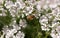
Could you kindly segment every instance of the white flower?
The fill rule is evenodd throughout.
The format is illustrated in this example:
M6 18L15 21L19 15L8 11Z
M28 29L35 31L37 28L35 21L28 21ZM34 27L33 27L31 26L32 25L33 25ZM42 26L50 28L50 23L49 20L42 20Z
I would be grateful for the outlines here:
M44 9L48 9L48 5L44 5L43 7Z
M11 9L12 5L14 5L12 1L6 1L5 6L8 10L10 7Z
M57 36L55 34L51 33L52 38L57 38Z
M0 0L0 5L3 4L4 0Z
M17 23L16 25L16 20L14 18L9 26L11 26L10 30L11 29L20 30L21 28Z
M40 11L41 10L41 6L40 5L36 5L37 10Z
M14 4L9 10L13 18L14 17L18 15L18 10L16 6Z
M43 15L40 19L40 21L38 21L42 24L41 25L42 30L47 31L51 30L49 29L50 25L48 23L48 18L47 17Z
M57 4L52 4L48 6L51 8L56 8L57 6Z
M26 21L27 20L21 19L19 23L20 23L20 26L25 28L27 26Z
M57 34L55 30L52 30L50 36L51 34L52 38L60 38L60 36L58 32Z
M40 19L39 23L40 22L43 26L44 25L48 24L48 18L47 17L43 15Z
M50 30L48 26L48 25L43 26L45 25L43 25L41 26L42 30L47 31L49 31Z
M57 0L48 0L49 2L49 7L52 8L56 8L57 6L57 2L56 4Z
M12 26L14 27L13 28L17 30L20 30L22 28L16 24Z
M26 14L25 12L26 16L32 13L33 9L33 7L31 6L25 8Z
M24 36L25 36L23 32L19 31L16 35L16 38L24 38Z
M8 30L9 30L8 27L9 26L4 26L3 30L1 31L5 34L7 34Z
M6 13L4 12L8 12L2 8L0 8L0 16L6 16Z
M60 26L58 26L57 25L56 30L60 35Z
M54 22L56 23L52 23L52 27L51 36L54 38L60 38L60 23L58 22Z
M28 0L24 2L27 3L31 6L37 5L36 4L36 0Z
M18 31L15 29L7 30L6 28L7 32L8 33L5 33L6 36L4 37L8 38L12 37L14 34L15 33ZM4 30L3 34L5 32Z
M25 5L23 2L15 2L15 6L16 5L18 9L22 9L26 6Z
M29 6L31 7L26 7L26 10L30 12L28 13L31 13L33 9L33 7Z

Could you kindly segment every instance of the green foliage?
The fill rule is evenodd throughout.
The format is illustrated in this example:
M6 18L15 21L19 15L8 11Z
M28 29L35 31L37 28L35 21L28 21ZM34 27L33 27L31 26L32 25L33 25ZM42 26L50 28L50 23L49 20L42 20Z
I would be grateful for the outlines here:
M11 21L12 17L10 14L10 13L6 7L4 6L5 2L5 0L3 4L3 9L4 9L8 12L3 12L7 15L5 16L0 16L0 32L4 26L5 25L9 25Z
M11 21L12 17L10 16L0 16L0 31L1 31L4 25L9 25Z
M23 0L24 3L26 0Z
M47 14L48 13L52 13L52 11L49 7L47 10L42 8L41 11L41 16Z
M28 20L25 18L27 22L27 27L22 29L22 30L25 34L25 38L51 38L50 34L48 33L50 32L42 31L41 26L40 22L39 24L39 19L36 19L35 16L33 20Z
M4 24L0 22L0 31L1 31L4 25L2 25Z
M15 0L10 0L14 3L17 1Z
M0 10L0 13L2 13L2 10Z
M11 21L11 17L7 16L0 16L0 22L4 24L4 25L8 25Z
M50 9L48 9L47 13L51 13L53 11Z
M21 17L17 18L16 16L16 23L19 24L20 18Z

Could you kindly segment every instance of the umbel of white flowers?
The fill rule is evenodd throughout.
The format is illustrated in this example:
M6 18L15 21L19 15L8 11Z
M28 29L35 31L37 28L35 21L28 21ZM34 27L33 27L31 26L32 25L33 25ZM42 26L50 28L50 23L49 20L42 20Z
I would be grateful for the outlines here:
M0 29L3 29L0 31L0 38L4 38L5 37L5 38L24 38L26 36L25 33L22 31L22 28L26 28L29 25L27 24L28 22L26 21L26 18L31 21L31 20L34 20L36 18L36 19L39 19L39 23L41 24L41 29L42 29L42 31L46 31L46 32L49 32L52 38L60 38L60 0L0 0L0 26L1 28ZM1 32L3 32L3 34L1 34ZM30 17L29 15L31 15ZM34 18L34 17L36 17ZM3 26L3 28L2 27ZM26 18L25 17L26 17ZM2 24L1 23L2 23ZM3 25L4 25L4 26ZM32 30L32 29L31 30Z

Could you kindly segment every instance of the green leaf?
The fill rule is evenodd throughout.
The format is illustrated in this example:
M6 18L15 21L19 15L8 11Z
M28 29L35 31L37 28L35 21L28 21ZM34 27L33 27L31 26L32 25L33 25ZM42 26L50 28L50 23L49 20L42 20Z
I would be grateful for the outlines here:
M10 23L12 18L9 16L0 16L0 22L4 24L5 25L11 24Z
M47 13L51 13L53 11L50 9L48 9Z
M3 26L4 26L2 22L0 20L0 32L2 30Z
M0 13L2 13L2 10L0 10Z
M24 3L26 0L23 0Z
M20 18L16 18L16 23L19 24Z

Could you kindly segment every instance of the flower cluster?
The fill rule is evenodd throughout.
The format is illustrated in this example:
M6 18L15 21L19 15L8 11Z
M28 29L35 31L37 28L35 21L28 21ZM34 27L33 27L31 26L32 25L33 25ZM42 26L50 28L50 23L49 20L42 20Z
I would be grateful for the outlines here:
M33 27L33 26L38 25L36 26L38 29L39 30L39 27L41 27L41 29L43 31L49 32L50 35L52 38L60 38L60 0L0 0L0 16L1 18L0 18L0 27L1 27L1 25L3 25L3 27L0 33L3 32L3 34L0 34L1 37L0 38L4 38L5 37L5 38L24 38L27 35L22 31L25 30L25 28L29 29L30 26L29 25L31 25L33 27L31 30L33 30L33 28L35 28L35 27ZM4 21L7 20L7 22L4 22ZM3 20L3 17L5 20ZM2 19L3 21L1 21ZM36 20L38 20L38 22ZM41 25L39 26L39 24ZM35 22L36 21L36 23ZM1 24L1 23L3 23ZM5 24L5 23L7 23ZM5 18L6 17L6 18ZM10 23L9 23L10 22ZM36 23L37 23L37 24ZM33 26L32 25L33 25ZM39 26L39 27L38 27ZM28 27L28 28L27 27ZM38 34L38 33L37 33ZM39 35L38 35L39 36ZM47 36L46 36L47 37ZM29 37L30 38L30 37ZM32 37L31 37L32 38ZM38 38L39 38L39 37Z

